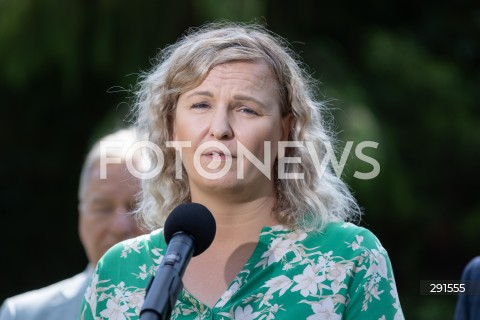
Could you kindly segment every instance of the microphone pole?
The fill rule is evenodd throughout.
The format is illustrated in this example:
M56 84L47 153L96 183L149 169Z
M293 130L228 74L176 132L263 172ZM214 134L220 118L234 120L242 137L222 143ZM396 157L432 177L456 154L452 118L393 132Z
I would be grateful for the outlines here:
M171 313L180 293L183 288L182 278L185 271L186 267L192 256L195 248L194 238L187 233L181 231L174 234L168 245L166 253L157 271L156 275L151 278L146 290L146 297L140 315L140 320L169 320Z
M167 244L166 253L159 266L156 275L152 277L147 286L145 300L140 313L140 320L168 320L176 303L183 286L182 277L191 258L202 253L210 246L214 239L216 231L216 225L214 217L206 207L198 203L188 203L177 206L166 219L163 232L165 240Z

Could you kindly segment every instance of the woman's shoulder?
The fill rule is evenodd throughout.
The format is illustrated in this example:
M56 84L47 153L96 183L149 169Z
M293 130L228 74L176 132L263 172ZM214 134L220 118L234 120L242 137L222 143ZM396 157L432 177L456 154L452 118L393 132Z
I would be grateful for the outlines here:
M335 251L345 251L353 253L358 253L362 251L370 251L386 253L380 241L374 233L368 229L348 222L331 222L321 231L310 232L307 241L320 244L325 249L330 248Z
M378 239L374 233L370 230L364 227L348 222L332 222L327 224L325 228L322 233L326 235L324 236L330 237L334 237L348 239L356 238L361 237L368 241L378 241Z
M121 241L113 246L105 253L100 262L110 261L119 259L126 260L131 260L142 259L146 256L156 255L160 255L167 246L163 237L163 229L158 229L149 233Z

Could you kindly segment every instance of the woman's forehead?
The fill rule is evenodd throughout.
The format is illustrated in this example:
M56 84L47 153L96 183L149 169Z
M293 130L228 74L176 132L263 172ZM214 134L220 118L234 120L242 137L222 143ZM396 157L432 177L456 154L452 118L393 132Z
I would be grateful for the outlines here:
M222 84L229 82L242 86L251 87L254 89L261 89L267 87L272 87L275 83L274 75L270 68L265 62L249 61L236 61L215 66L209 71L204 79L196 88L204 86Z

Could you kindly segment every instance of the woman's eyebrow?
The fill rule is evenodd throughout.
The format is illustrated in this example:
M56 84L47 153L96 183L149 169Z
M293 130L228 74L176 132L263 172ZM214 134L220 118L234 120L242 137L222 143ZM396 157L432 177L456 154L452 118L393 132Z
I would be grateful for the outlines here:
M198 95L204 96L213 97L213 93L212 93L208 91L195 91L193 92L186 97L189 98L193 96Z
M262 106L264 106L264 103L263 103L259 100L251 96L250 96L238 94L233 96L234 99L237 100L251 101L256 103ZM213 93L209 91L195 91L186 96L188 97L186 98L190 98L193 96L204 96L213 97Z
M235 95L232 97L236 100L240 100L251 101L255 103L260 105L261 106L265 107L264 103L263 103L259 100L254 97L250 96L242 95Z

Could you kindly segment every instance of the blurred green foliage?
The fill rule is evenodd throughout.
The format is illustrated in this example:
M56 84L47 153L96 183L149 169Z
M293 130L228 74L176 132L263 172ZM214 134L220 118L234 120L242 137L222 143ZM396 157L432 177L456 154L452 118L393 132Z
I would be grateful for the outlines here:
M86 262L76 231L77 184L81 163L90 143L99 136L124 123L139 72L148 69L158 49L173 42L189 28L214 20L259 21L289 40L320 84L319 93L329 100L339 138L338 159L347 140L354 143L343 174L366 212L362 223L377 235L390 254L404 311L408 319L452 319L456 297L433 297L419 295L420 279L459 279L463 266L479 252L480 236L479 164L480 143L480 6L472 1L383 2L379 1L349 2L246 0L181 0L173 2L149 1L132 2L104 0L93 2L74 0L0 0L0 137L3 148L0 172L3 181L0 199L0 210L3 214L3 255L1 273L8 276L0 291L0 299L57 281L82 270ZM362 180L353 177L355 171L368 172L373 167L359 159L353 150L362 141L378 141L378 148L364 148L364 153L378 161L382 169L376 179Z

